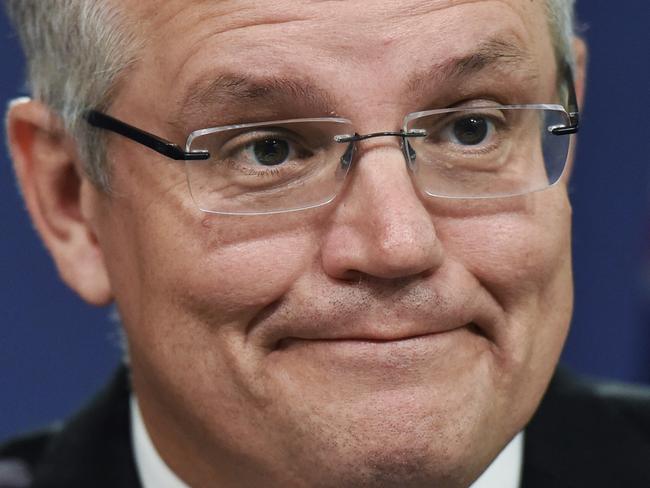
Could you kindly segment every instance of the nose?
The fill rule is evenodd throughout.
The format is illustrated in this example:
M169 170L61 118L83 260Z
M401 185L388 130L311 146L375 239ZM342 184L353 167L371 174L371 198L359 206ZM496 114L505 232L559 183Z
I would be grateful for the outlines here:
M385 279L404 278L433 272L443 262L443 247L436 234L432 216L426 208L407 171L400 147L383 145L361 150L358 155L347 185L337 202L321 248L323 266L326 273L334 278L346 280L356 280L364 276Z

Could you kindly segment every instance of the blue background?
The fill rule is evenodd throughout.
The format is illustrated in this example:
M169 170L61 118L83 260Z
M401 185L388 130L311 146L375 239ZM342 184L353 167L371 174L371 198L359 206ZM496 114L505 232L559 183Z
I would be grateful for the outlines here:
M588 88L575 171L570 187L575 216L574 247L576 302L574 321L563 360L578 371L598 376L650 383L650 215L648 201L650 139L649 12L647 0L612 2L608 0L582 0L577 9L590 47ZM61 283L49 258L32 229L21 203L6 152L0 150L0 389L0 440L15 432L27 430L66 416L103 383L119 360L115 327L109 319L110 310L88 307ZM0 12L0 105L21 92L23 76L22 54L5 18Z

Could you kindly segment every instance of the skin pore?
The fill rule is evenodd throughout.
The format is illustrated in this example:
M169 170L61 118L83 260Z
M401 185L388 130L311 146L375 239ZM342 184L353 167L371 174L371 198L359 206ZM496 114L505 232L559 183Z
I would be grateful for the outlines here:
M123 138L108 136L113 191L108 195L79 180L79 218L86 232L84 274L71 262L56 260L68 283L90 301L116 300L128 339L133 383L149 434L165 462L192 487L291 486L299 487L414 486L458 487L469 485L531 417L549 381L565 338L572 310L570 207L564 181L545 191L519 197L479 201L435 199L423 196L413 184L396 137L362 142L345 189L330 206L288 214L240 217L205 214L196 208L189 195L183 164L165 158ZM502 103L557 103L556 66L542 1L521 0L435 1L254 1L119 0L147 39L138 62L123 80L109 114L181 144L192 130L240 122L335 115L350 119L359 133L399 129L406 113L479 101Z

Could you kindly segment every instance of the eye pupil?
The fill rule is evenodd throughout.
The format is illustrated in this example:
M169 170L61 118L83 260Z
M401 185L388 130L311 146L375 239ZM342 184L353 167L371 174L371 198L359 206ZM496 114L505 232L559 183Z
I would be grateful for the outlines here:
M482 142L487 135L489 129L487 122L484 118L474 117L470 117L457 121L454 125L454 135L459 142L466 145L476 145Z
M288 156L289 156L290 150L288 142L284 140L269 138L254 143L253 151L258 162L263 165L268 166L272 166L284 163Z

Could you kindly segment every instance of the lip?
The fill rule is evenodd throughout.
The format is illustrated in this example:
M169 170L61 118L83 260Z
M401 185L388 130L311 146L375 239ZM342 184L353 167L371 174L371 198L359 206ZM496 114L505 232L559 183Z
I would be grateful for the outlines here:
M317 346L335 348L357 348L367 350L396 348L413 346L419 342L436 339L458 330L465 330L476 336L488 337L482 327L470 317L459 317L454 320L450 318L446 320L401 320L373 323L356 321L351 324L344 322L334 321L327 323L315 322L299 323L293 322L269 328L272 340L266 343L268 348L272 351L281 351L297 347Z
M279 313L268 316L255 330L259 342L270 351L283 350L296 345L351 346L405 346L412 342L444 335L459 329L466 329L481 334L482 327L476 318L484 319L469 307L449 307L443 310L437 310L428 314L421 311L402 308L398 311L390 310L385 312L356 310L342 311L333 309L317 310L322 313L307 313L300 317Z
M374 346L379 347L402 346L415 344L455 330L455 329L403 336L387 337L378 337L374 336L358 337L320 338L310 338L288 337L278 341L275 349L282 350L290 348L299 345L315 345L349 347L363 347L370 348ZM477 329L474 324L467 324L467 328L473 330Z
M471 323L464 326L441 332L404 336L385 340L358 336L333 339L315 339L285 338L270 355L289 367L316 365L319 371L335 371L370 377L370 381L381 381L403 375L409 377L431 371L432 366L435 370L444 371L450 367L455 367L477 354L483 349L484 338Z

